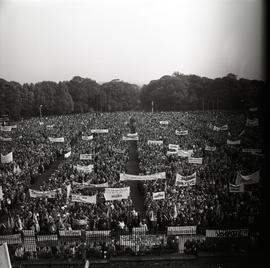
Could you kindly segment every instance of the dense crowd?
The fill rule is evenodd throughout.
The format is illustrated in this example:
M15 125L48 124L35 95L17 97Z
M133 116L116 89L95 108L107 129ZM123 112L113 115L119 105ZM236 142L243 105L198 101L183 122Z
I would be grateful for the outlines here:
M242 148L262 148L262 138L258 127L245 127L246 117L240 112L218 112L214 113L182 112L143 113L120 112L116 113L95 113L43 118L35 118L14 123L18 126L9 132L1 131L1 137L11 137L12 141L0 141L2 156L13 151L13 163L0 164L0 178L3 195L0 209L2 234L20 232L24 229L31 229L40 234L55 234L60 230L74 230L78 229L93 230L129 230L134 227L147 225L148 229L163 230L168 226L182 226L195 225L199 227L243 227L256 228L261 212L260 183L245 186L244 193L231 193L228 189L229 183L234 183L238 172L245 175L260 170L262 163L262 156L242 152ZM135 119L135 127L139 137L138 144L139 166L141 176L166 171L166 179L141 183L145 203L146 219L143 219L135 209L131 198L111 201L106 201L104 197L104 187L121 188L127 184L119 180L120 174L126 172L126 165L129 159L129 143L121 139L130 132L129 118L133 115ZM56 198L34 198L29 195L29 189L33 187L41 174L45 172L60 157L62 160L56 171L40 186L40 191L56 190ZM190 164L187 158L167 154L169 144L177 144L181 150L193 150L192 157L203 158L203 164ZM70 185L72 194L81 194L87 196L97 195L96 203L90 204L72 202L67 190ZM196 184L188 187L175 186L176 174L187 176L196 172ZM85 166L93 165L93 171L85 173L75 169L77 165ZM152 193L165 191L165 199L153 200ZM231 140L241 138L241 144L236 146L226 145L227 138ZM228 131L213 131L212 125L219 126L228 125ZM91 133L91 129L108 129L108 133L101 134ZM149 145L147 140L163 140L163 145ZM175 130L188 130L188 135L176 136ZM80 160L80 154L92 154L92 159ZM50 142L49 137L55 138L64 137L64 142ZM205 151L205 145L216 147L215 151ZM71 154L67 159L62 156L71 150ZM82 140L83 136L92 137L88 140ZM169 121L163 126L159 121ZM107 184L103 187L94 187L103 184Z

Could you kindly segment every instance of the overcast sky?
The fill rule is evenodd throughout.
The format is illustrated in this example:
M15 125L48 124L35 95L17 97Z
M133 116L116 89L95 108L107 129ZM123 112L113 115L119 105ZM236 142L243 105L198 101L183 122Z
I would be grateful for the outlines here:
M212 78L224 76L230 72L242 77L253 79L264 79L262 66L263 54L262 48L263 40L263 5L261 0L0 0L0 77L9 81L13 80L21 83L48 80L57 81L68 80L77 75L91 78L99 82L109 81L116 78L133 83L143 84L167 74L172 74L175 70L185 74L195 74Z

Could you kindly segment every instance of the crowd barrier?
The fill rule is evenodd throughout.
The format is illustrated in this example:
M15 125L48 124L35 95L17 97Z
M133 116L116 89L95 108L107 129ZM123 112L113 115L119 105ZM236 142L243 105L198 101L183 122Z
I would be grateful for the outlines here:
M0 243L6 242L10 246L22 245L25 252L38 252L44 248L54 248L73 246L77 248L84 244L86 250L94 250L103 246L112 248L115 255L142 254L151 253L155 252L159 254L176 252L181 253L187 253L190 247L192 253L195 247L202 246L206 249L214 250L214 247L219 248L224 248L232 244L241 247L245 247L252 234L249 234L248 229L211 229L197 230L196 226L183 226L179 227L168 227L166 231L149 231L142 227L135 228L131 231L115 231L107 230L95 231L73 230L65 230L61 231L57 234L52 234L44 235L36 234L30 230L25 230L20 233L11 235L4 235L0 236Z

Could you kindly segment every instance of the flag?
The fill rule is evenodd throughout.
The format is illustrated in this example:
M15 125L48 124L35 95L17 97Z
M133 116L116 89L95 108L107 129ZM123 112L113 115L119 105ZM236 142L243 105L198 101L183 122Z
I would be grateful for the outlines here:
M0 268L12 268L10 260L9 252L8 247L6 242L4 243L0 246Z

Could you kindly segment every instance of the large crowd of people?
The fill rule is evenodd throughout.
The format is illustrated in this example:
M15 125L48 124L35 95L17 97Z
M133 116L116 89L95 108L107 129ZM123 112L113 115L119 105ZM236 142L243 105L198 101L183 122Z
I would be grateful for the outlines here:
M9 131L1 131L0 149L3 156L13 151L13 162L0 164L0 184L3 193L0 210L1 222L0 234L16 233L26 230L33 230L38 234L55 234L62 230L129 230L133 227L144 226L151 230L165 230L167 226L189 226L227 228L247 227L256 229L261 213L261 183L246 185L244 192L231 193L228 185L234 184L238 173L248 175L262 168L262 155L243 152L242 148L262 148L262 140L260 126L246 127L246 117L243 113L222 111L213 113L207 112L170 112L152 113L138 112L94 113L38 118L16 122L16 126ZM127 173L126 166L129 160L129 143L121 138L130 132L129 120L132 115L135 119L135 127L138 134L138 150L140 175L147 175L166 171L166 179L146 181L140 184L143 194L146 216L144 220L136 210L131 197L120 200L106 200L103 195L106 187L117 188L126 187L125 181L120 181L120 173ZM40 198L31 196L28 190L33 188L41 175L59 158L63 158L57 169L41 184L39 191L57 191L53 198L46 196ZM192 150L192 158L202 158L202 164L189 163L189 158L174 153L168 154L170 144L178 145L179 150ZM196 172L196 184L184 187L175 184L177 174L188 176ZM72 202L71 193L86 196L96 196L96 203ZM155 192L165 192L165 199L152 200ZM91 166L93 170L89 172L80 171L76 166ZM228 140L241 140L240 145L227 145ZM227 130L215 131L212 126L220 127L227 124ZM93 133L92 129L108 129L106 133ZM64 142L52 142L51 138L60 138L64 137ZM187 135L177 135L175 131L188 131ZM81 159L80 154L92 155L87 159ZM162 142L162 144L148 144L149 140ZM206 146L216 149L212 151L205 150ZM70 156L64 158L65 154L70 152Z

